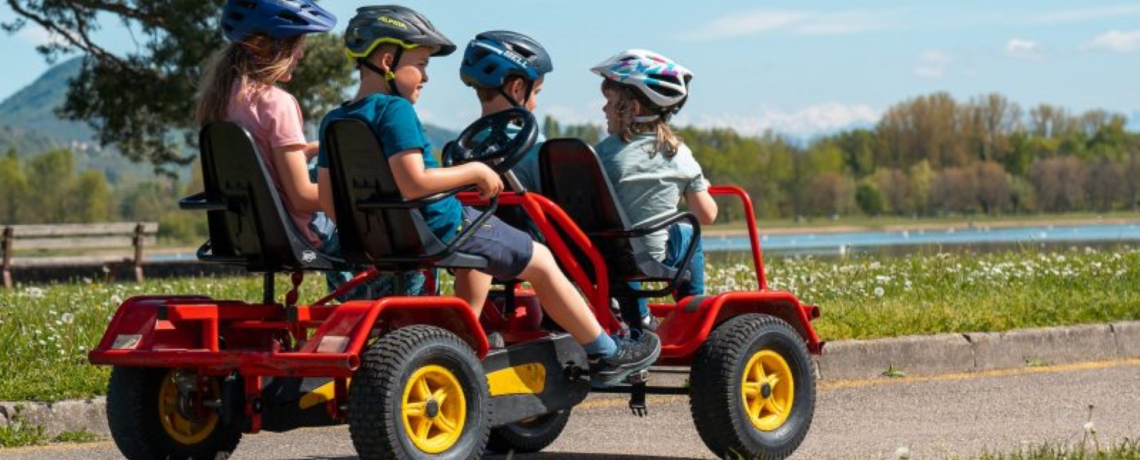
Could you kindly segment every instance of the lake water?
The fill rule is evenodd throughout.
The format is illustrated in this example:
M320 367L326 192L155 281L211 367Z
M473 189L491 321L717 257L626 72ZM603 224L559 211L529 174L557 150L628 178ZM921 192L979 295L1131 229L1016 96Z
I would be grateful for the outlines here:
M980 227L965 229L897 231L870 231L841 233L791 234L765 235L761 228L761 248L766 252L782 254L826 254L839 255L862 252L905 252L919 248L937 247L941 248L968 247L1002 248L1026 246L1059 246L1075 244L1097 246L1140 243L1140 223L1116 225L1044 226L1005 228ZM745 251L749 249L749 238L745 236L707 236L703 238L705 252Z

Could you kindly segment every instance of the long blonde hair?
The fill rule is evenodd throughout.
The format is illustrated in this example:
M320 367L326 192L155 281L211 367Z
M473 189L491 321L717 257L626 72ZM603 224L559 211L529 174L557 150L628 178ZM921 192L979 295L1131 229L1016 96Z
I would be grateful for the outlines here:
M679 150L683 141L668 124L665 111L657 106L628 86L605 78L602 84L602 91L612 93L618 97L617 111L619 115L618 124L618 136L625 142L631 142L635 135L647 133L654 133L656 138L655 151L650 153L651 158L657 152L662 152L666 158L672 158ZM634 117L658 115L658 119L648 122L637 122ZM633 113L633 101L637 101L641 109L638 113Z
M285 76L294 62L294 51L302 42L303 36L278 41L262 35L254 35L239 43L230 43L212 55L207 64L199 88L196 119L200 127L213 122L225 121L227 117L232 89L235 83L246 84L257 83L265 90Z

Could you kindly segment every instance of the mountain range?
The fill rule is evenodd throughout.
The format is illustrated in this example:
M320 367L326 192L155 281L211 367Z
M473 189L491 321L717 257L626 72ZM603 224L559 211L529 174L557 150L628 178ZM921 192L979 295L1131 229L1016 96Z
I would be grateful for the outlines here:
M144 177L154 174L151 165L133 163L126 159L113 146L104 148L95 141L95 133L86 123L61 119L56 112L64 104L69 81L80 72L83 58L74 58L51 68L31 83L0 103L0 155L13 148L22 159L51 149L69 148L75 153L76 165L79 170L92 168L103 170L113 182L119 175L128 174ZM431 125L424 126L432 145L442 147L446 142L457 137L457 132Z

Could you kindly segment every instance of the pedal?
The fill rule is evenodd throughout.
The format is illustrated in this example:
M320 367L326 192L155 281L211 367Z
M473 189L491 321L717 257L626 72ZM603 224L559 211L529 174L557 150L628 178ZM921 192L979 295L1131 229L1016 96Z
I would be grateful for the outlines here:
M633 384L631 388L631 398L629 404L629 406L634 416L645 417L648 413L646 402L646 386L644 382Z
M643 369L635 373L630 374L625 380L625 384L626 383L633 385L641 384L643 385L649 381L650 373L648 369Z

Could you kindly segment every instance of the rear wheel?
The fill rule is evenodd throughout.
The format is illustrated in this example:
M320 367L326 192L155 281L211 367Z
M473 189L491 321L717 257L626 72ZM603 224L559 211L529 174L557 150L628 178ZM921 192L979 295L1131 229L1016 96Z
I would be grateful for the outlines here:
M236 448L242 436L240 431L222 423L216 409L207 408L208 403L221 401L220 385L216 378L199 379L195 374L176 370L117 367L112 372L107 399L107 416L112 437L123 456L130 460L168 459L173 460L211 460L228 457Z
M362 460L402 460L425 459L457 460L482 457L489 436L488 388L477 357L468 345L452 333L437 327L418 325L399 329L382 337L362 356L362 363L350 387L349 428L354 445Z
M502 454L515 453L533 453L541 451L557 440L567 425L572 409L565 409L528 420L499 427L492 430L488 446L489 451Z
M785 322L772 316L749 314L735 318L719 326L710 336L699 352L692 367L690 394L691 412L699 434L708 448L721 458L774 460L786 458L796 450L808 432L814 414L815 396L814 367L802 338Z

